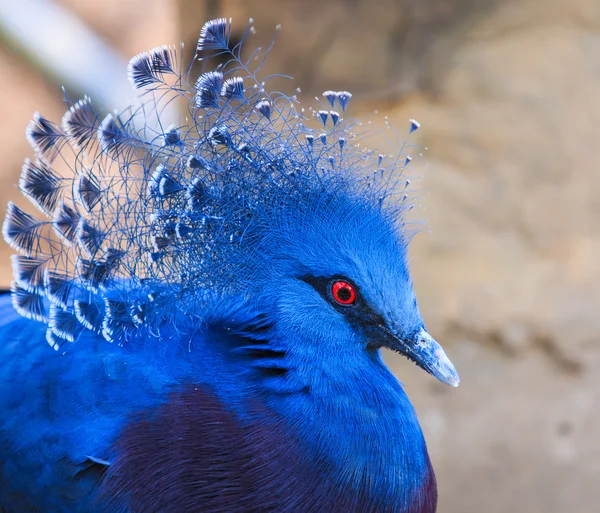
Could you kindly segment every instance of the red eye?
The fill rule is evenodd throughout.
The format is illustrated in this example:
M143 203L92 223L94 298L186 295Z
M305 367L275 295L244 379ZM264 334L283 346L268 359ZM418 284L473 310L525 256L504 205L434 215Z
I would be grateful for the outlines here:
M335 300L339 303L343 305L350 305L355 303L356 297L356 292L353 286L348 283L344 281L335 281L332 286L332 294Z

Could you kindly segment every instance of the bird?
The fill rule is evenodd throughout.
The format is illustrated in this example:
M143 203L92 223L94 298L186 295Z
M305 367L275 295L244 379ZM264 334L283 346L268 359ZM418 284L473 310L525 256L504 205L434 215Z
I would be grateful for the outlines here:
M24 162L18 188L37 210L35 214L9 202L2 236L13 249L11 293L0 296L0 506L2 512L377 512L434 513L437 503L436 480L416 413L403 388L382 359L383 348L398 352L445 384L457 387L460 377L444 351L428 332L418 306L408 265L408 245L414 233L408 214L412 207L405 171L415 147L406 141L420 125L412 119L403 139L389 123L383 138L367 122L347 115L351 92L328 90L306 109L295 94L270 90L269 84L286 77L264 74L264 63L273 45L246 51L255 32L251 19L242 37L232 37L232 20L218 17L203 24L191 64L186 65L182 46L160 46L131 58L126 72L136 94L129 107L105 113L87 96L72 102L65 93L67 111L59 124L36 113L25 132L36 156Z

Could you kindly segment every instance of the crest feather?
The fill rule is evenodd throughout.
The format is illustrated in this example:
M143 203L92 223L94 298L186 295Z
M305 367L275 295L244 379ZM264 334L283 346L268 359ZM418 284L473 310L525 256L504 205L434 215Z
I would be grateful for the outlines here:
M124 341L140 329L156 335L174 308L192 317L210 291L235 288L237 271L256 252L259 230L269 226L271 210L281 204L292 204L299 210L315 208L313 198L338 192L371 203L373 208L400 211L394 199L404 192L403 168L411 159L403 142L391 153L369 150L364 142L369 135L366 125L345 115L351 96L350 92L327 90L314 108L303 108L296 96L268 90L269 77L261 76L261 70L271 46L255 49L242 59L242 50L254 32L250 23L240 43L231 45L231 21L221 17L203 24L196 51L204 69L198 80L191 80L189 68L180 65L181 52L165 45L134 56L126 70L133 88L140 93L140 101L120 112L99 113L87 96L69 106L59 127L36 113L26 132L37 158L24 164L19 189L51 219L43 222L10 203L3 228L4 239L21 254L13 256L13 301L20 314L48 323L48 341L54 348L76 340L82 329L96 331L111 341ZM165 108L177 99L187 102L187 113L175 124L163 122ZM57 176L50 165L59 156L71 167L72 176ZM222 64L209 68L215 55ZM411 120L410 131L418 129L418 123Z

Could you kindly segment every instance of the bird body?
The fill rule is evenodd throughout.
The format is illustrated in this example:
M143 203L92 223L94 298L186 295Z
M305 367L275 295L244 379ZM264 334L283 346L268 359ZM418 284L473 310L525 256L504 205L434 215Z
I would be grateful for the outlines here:
M134 87L159 94L138 108L100 118L87 98L70 106L60 128L37 115L27 131L39 159L25 164L20 188L51 220L41 222L10 204L2 233L19 254L13 258L12 304L25 319L13 312L7 296L0 298L0 506L9 511L377 511L433 513L437 502L435 479L415 412L401 386L380 357L381 346L399 351L447 384L458 385L458 376L439 345L427 334L413 292L406 261L407 239L401 228L403 207L393 205L398 158L385 171L378 156L363 152L349 125L336 110L314 111L323 124L323 133L307 127L307 118L294 107L295 99L265 91L255 74L235 75L248 69L240 59L241 46L229 47L230 24L223 19L209 21L202 30L197 52L227 54L236 66L202 74L190 92L189 122L167 128L150 129L150 110L160 118L162 93L187 91L172 50L162 47L132 59L129 72ZM75 178L63 179L52 171L53 162L73 147ZM324 99L345 109L350 93L328 91ZM374 158L381 170L378 176L360 176Z
M0 369L5 392L0 396L0 432L12 434L9 442L4 436L0 456L3 462L0 495L12 511L96 511L104 511L104 501L119 510L124 506L109 498L133 496L136 505L132 511L193 511L196 503L199 511L258 511L270 507L287 511L300 511L330 507L335 511L435 511L435 482L422 436L413 409L402 389L376 354L354 369L355 379L327 377L318 386L283 394L258 393L256 379L244 377L245 369L214 349L214 344L200 337L193 340L194 351L173 347L162 351L154 345L132 351L109 345L95 335L81 339L66 356L54 354L46 343L43 325L13 316L7 295L3 297L2 309L7 315L1 329L6 343L2 346ZM419 509L406 509L413 500ZM207 486L193 489L198 480ZM96 486L104 475L105 485Z

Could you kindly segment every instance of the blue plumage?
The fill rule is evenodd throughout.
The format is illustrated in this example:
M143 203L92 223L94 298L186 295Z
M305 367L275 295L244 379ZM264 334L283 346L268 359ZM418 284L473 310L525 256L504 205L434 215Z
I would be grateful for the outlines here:
M435 480L415 413L402 389L380 358L381 346L399 351L445 383L457 386L459 377L439 345L426 333L407 268L406 181L401 172L411 159L404 144L394 153L367 150L363 125L345 116L351 93L326 91L317 109L303 110L295 97L266 90L267 78L258 78L266 55L257 49L245 63L240 50L252 31L250 25L241 43L230 48L230 22L219 18L203 25L196 55L207 66L215 55L226 63L202 74L191 86L189 68L182 68L178 49L163 46L132 58L127 73L141 100L121 113L99 114L88 97L70 105L59 127L37 114L27 130L38 161L25 163L19 188L41 212L41 220L11 204L3 226L4 239L20 254L13 256L12 304L24 319L11 312L8 297L0 298L0 392L0 506L10 511L361 511L434 512L436 503ZM187 105L187 116L168 127L161 123L173 101ZM54 162L65 162L74 172L66 177L54 171ZM411 119L410 132L419 126Z

